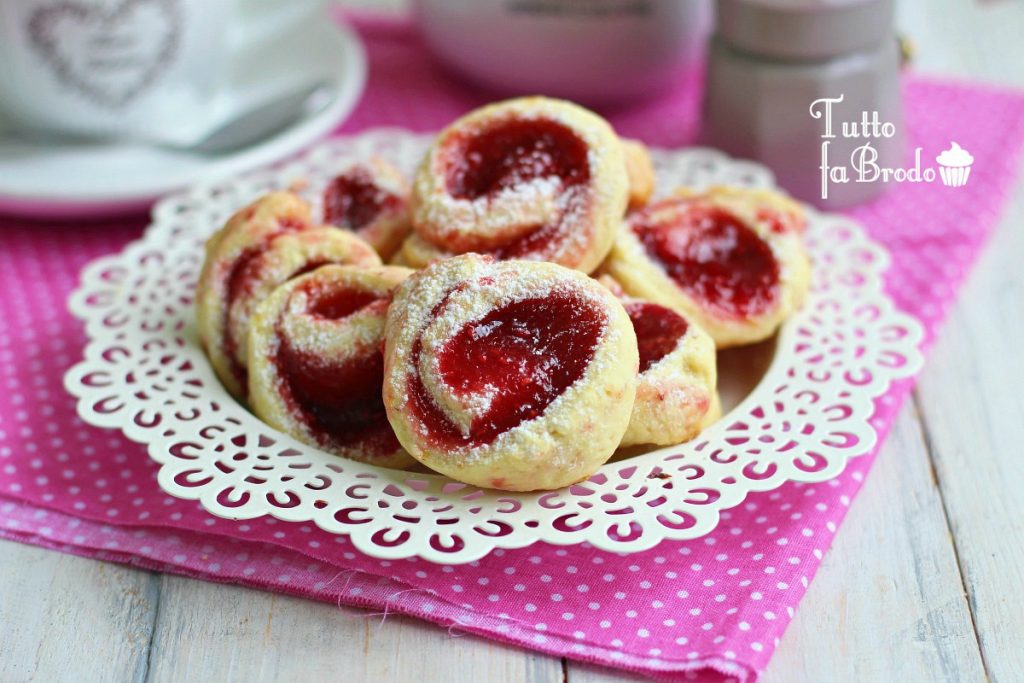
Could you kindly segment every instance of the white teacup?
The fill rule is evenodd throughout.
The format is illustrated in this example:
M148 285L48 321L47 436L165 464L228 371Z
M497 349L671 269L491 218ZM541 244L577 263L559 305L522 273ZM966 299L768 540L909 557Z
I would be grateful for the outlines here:
M12 128L53 132L93 138L141 140L187 146L250 105L301 86L302 68L287 58L307 28L324 19L325 0L0 0L0 115Z

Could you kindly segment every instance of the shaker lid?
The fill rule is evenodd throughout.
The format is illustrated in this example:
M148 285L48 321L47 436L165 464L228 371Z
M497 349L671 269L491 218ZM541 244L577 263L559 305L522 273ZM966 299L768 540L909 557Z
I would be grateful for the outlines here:
M893 0L717 0L717 33L728 43L740 50L768 57L787 59L820 59L864 49L892 36L893 28Z

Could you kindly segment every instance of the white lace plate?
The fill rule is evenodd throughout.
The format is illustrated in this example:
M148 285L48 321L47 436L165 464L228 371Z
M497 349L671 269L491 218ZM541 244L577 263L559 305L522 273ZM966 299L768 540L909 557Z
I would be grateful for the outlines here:
M888 255L848 218L811 211L807 242L815 267L809 301L780 331L768 369L754 389L722 419L691 442L608 463L587 481L559 491L522 494L478 489L438 475L395 471L342 459L300 443L262 423L224 391L196 342L192 301L206 237L236 209L269 189L306 181L305 194L320 212L318 196L329 178L348 163L380 155L412 173L429 139L400 130L376 130L353 137L330 140L288 165L168 197L156 206L146 235L119 254L97 259L82 272L82 284L69 300L70 310L84 322L88 340L82 361L68 371L64 384L78 399L78 413L89 424L121 430L128 438L146 445L150 456L160 464L159 485L172 496L198 501L216 516L242 520L267 515L286 521L311 522L330 533L347 534L361 551L378 558L418 557L449 564L474 561L496 548L517 548L539 541L565 545L587 542L604 549L626 553L649 549L665 539L691 539L714 530L722 510L738 505L748 493L776 488L786 481L823 481L841 472L850 458L870 452L878 437L870 423L875 401L895 381L912 375L920 368L923 331L916 319L895 310L882 285ZM703 148L678 151L653 150L659 187L723 185L772 186L768 170Z

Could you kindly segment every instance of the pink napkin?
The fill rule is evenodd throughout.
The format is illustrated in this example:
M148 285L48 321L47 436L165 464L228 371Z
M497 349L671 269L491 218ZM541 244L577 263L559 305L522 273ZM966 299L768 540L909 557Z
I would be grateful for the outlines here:
M236 522L213 518L195 504L165 496L156 485L156 467L141 448L114 432L90 428L76 418L72 399L62 389L62 373L79 358L84 336L64 307L81 267L94 257L117 250L141 232L142 219L67 226L0 217L0 536L105 560L417 616L447 626L550 653L662 677L753 680L763 670L871 464L873 453L853 461L840 477L821 485L792 485L754 496L726 514L713 534L690 542L667 542L644 553L622 556L585 546L558 548L540 544L516 551L499 551L466 566L439 566L421 560L379 561L358 554L346 539L309 526L266 519ZM899 306L923 320L931 340L961 280L995 222L1016 174L1024 133L1024 94L910 78L905 87L910 140L929 160L955 140L975 156L972 174L966 187L949 188L937 183L897 186L877 203L852 212L895 256L886 284ZM435 67L401 23L359 22L371 62L370 88L342 133L385 124L431 130L490 97L463 85ZM664 147L692 141L698 124L699 81L689 77L669 97L608 114L621 132ZM903 381L879 400L873 422L884 434L912 383Z

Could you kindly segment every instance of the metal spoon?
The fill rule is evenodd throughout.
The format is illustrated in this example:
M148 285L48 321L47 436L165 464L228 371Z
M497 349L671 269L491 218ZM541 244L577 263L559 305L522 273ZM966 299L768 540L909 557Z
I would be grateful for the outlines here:
M209 155L214 155L234 151L263 140L279 132L301 118L315 114L325 108L333 99L335 94L330 82L323 80L247 110L220 125L196 143L182 148L188 151Z

